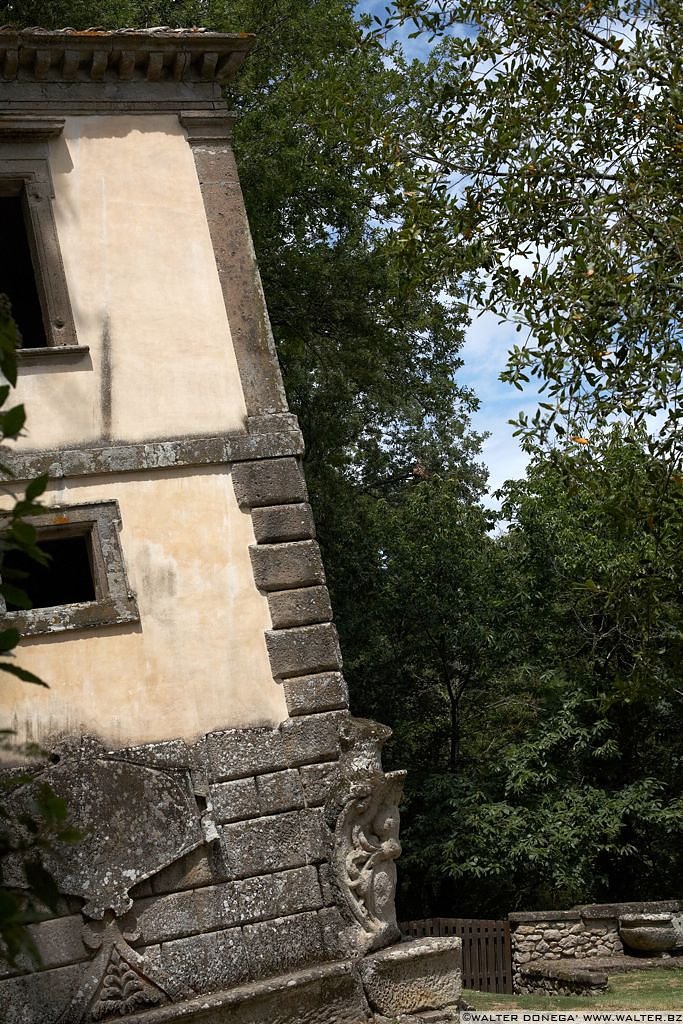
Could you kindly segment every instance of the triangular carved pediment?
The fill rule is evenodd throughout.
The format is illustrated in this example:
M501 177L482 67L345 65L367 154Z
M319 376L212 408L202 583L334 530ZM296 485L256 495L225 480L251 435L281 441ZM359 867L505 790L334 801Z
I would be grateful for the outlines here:
M85 1021L103 1021L113 1018L120 1018L135 1011L160 1005L168 1001L164 992L141 973L137 965L131 962L132 958L124 956L116 944L111 950L110 957L105 969L101 984L85 1016Z

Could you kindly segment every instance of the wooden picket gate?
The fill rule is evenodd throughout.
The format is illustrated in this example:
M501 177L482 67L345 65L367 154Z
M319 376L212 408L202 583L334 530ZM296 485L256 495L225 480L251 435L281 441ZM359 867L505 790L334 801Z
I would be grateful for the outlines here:
M401 932L405 937L416 938L431 936L456 936L462 939L463 988L489 992L512 993L512 961L509 921L445 918L426 919L400 923Z

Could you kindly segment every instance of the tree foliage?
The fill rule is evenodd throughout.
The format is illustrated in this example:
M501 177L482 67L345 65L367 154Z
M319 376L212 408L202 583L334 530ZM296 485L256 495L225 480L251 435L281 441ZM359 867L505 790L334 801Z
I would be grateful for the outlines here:
M442 684L441 704L430 702L431 731L411 781L406 828L405 900L408 913L447 906L464 914L500 914L516 907L556 907L597 899L665 898L677 892L683 846L683 744L681 738L683 609L680 586L683 531L682 478L647 453L647 437L614 430L597 452L582 447L574 456L557 455L535 462L526 479L508 485L504 512L511 522L508 531L491 543L495 568L492 577L479 573L472 577L484 614L495 612L486 664L461 705L461 759L457 772L449 764L445 733L448 721ZM419 715L409 689L393 712L402 724ZM456 559L466 580L471 555Z
M17 815L8 799L14 790L30 779L30 770L5 773L0 781L0 959L13 965L19 953L28 953L36 962L40 959L28 925L49 915L45 908L57 913L61 902L54 881L43 865L43 853L54 849L54 844L77 841L79 836L68 820L66 804L46 785L40 787L36 799L30 807ZM7 550L19 550L30 558L44 564L48 558L38 547L35 528L25 518L42 509L37 500L46 488L47 477L39 477L28 484L22 497L15 499L10 491L11 502L0 523L0 592L3 602L9 600L17 607L32 607L22 587L22 575L17 571L10 573L2 565L4 555ZM6 296L0 294L0 373L5 382L0 389L0 445L16 439L21 434L26 419L23 405L16 405L5 408L17 379L17 349L20 339ZM0 628L0 670L32 685L47 686L42 680L16 663L16 649L20 639L16 628ZM11 475L5 466L0 465L0 474L7 480ZM13 731L2 727L0 737L7 737Z
M417 0L407 3L398 0L389 24L413 24L416 34L433 41L428 95L415 104L413 127L406 130L404 143L422 170L422 180L412 205L412 218L401 231L402 241L413 254L426 247L453 277L469 276L469 299L518 324L520 342L510 353L505 378L522 389L532 376L546 394L536 418L519 417L521 434L539 439L555 431L581 435L618 417L656 424L656 452L681 459L681 314L683 310L683 220L680 209L683 170L683 10L677 0L559 0L529 4L496 0Z

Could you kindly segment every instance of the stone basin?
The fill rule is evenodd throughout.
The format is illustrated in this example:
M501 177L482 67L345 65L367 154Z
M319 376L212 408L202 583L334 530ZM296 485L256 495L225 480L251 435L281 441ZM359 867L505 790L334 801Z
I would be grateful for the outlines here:
M626 949L642 952L667 952L683 945L683 913L675 914L670 913L646 913L626 914L619 917L619 935Z

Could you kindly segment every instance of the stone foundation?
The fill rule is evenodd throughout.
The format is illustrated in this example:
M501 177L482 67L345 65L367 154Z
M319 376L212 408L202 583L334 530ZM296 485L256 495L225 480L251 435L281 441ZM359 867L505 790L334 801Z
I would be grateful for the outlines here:
M571 996L580 995L592 995L606 990L608 983L607 974L571 967L566 964L540 961L518 972L515 978L514 993L525 994L542 994Z
M43 962L37 971L28 960L0 971L0 1005L6 1008L5 1024L68 1024L109 1019L233 1021L370 1021L366 993L384 992L370 1001L373 1010L404 1012L446 1007L460 995L459 940L424 940L361 959L399 939L394 910L395 858L399 854L397 805L404 776L382 773L379 753L387 728L353 719L344 711L290 718L277 729L245 729L210 733L194 746L177 741L109 752L92 738L53 747L51 763L32 767L33 781L20 786L12 795L17 808L28 805L36 788L47 781L75 812L83 841L56 854L49 865L64 895L63 915L30 927ZM22 882L18 863L11 881Z
M140 1013L131 1003L131 1013L125 1015L125 1024L170 1024L175 1021L185 1024L283 1024L382 1024L386 1019L395 1024L396 1017L386 1018L373 1012L361 977L363 962L344 961L318 966L236 986L228 990L153 1007L140 1005ZM31 1002L31 987L24 986L23 995L26 1000L18 1015L11 1015L7 1020L20 1020L24 1024L38 1024L55 1018L51 1008L53 1000L63 995L64 979L57 971L47 971L41 976L44 1005L38 1006ZM457 1004L444 1006L438 1013L420 1010L420 1016L400 1014L400 1021L432 1021L436 1024L457 1019ZM409 943L403 951L405 959L415 961L414 973L419 973L423 950L410 948L415 944ZM428 989L422 989L427 1003L432 1004L439 996L432 997ZM109 1015L80 1018L84 1020L111 1019ZM441 980L437 979L437 992L441 990ZM459 950L453 949L452 954L457 958ZM78 1018L68 1017L55 1019L74 1020Z

